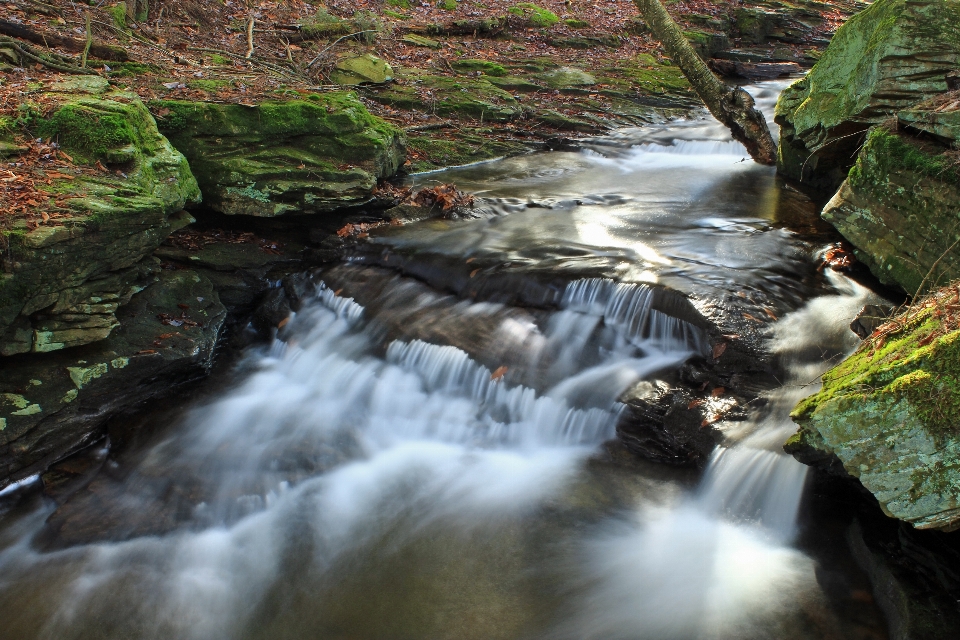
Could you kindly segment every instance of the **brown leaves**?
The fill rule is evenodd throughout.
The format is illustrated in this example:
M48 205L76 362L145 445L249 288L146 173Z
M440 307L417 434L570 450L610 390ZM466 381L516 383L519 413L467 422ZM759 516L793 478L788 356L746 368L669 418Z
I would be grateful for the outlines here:
M179 316L174 316L171 314L165 313L161 313L157 316L161 323L168 326L181 327L188 329L197 326L202 326L202 324L187 318L186 313L182 312Z
M506 374L508 370L508 366L500 366L492 373L491 377L491 381L497 381L501 379Z
M846 270L852 267L857 261L852 252L852 248L847 243L839 242L825 252L823 262L820 266L821 269L827 266L836 271Z
M199 251L209 245L217 243L240 244L257 244L261 252L277 255L282 255L282 244L278 242L260 238L253 233L219 229L199 230L188 228L177 231L167 239L167 243L175 247L192 251Z
M438 205L444 213L455 208L465 208L472 207L474 203L474 197L458 190L454 184L443 184L430 188L425 188L420 190L410 198L410 203L431 208Z
M712 352L712 356L714 360L719 359L722 354L726 351L727 347L727 342L717 342L713 347Z

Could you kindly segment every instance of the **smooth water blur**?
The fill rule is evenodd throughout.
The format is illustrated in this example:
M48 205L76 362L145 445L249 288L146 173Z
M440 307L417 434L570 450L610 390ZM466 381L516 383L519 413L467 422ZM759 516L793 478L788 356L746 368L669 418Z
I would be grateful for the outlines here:
M476 220L429 221L375 235L374 244L419 256L491 257L502 264L571 273L554 310L528 310L456 298L385 270L345 264L321 274L314 296L268 347L248 353L235 386L199 406L121 469L96 481L54 515L61 537L78 530L97 534L66 549L42 551L34 541L54 507L30 504L0 519L0 610L5 638L634 638L841 638L850 627L833 613L816 581L813 560L791 546L806 468L778 451L790 428L787 412L831 357L853 346L844 322L872 294L838 275L818 276L808 234L817 216L812 204L777 181L771 169L743 161L743 150L713 121L695 121L636 131L597 141L585 152L534 155L418 178L447 181L484 196ZM657 308L655 283L675 286L701 304L746 291L760 291L788 311L765 338L793 376L752 419L728 428L729 444L716 452L698 487L696 473L626 458L603 445L614 437L622 392L708 352L703 327ZM773 83L756 92L768 111L779 87Z

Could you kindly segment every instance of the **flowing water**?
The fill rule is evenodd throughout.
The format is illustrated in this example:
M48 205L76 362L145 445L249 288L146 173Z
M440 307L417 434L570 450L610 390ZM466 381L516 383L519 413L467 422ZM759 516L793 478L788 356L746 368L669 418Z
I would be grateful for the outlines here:
M480 198L473 219L428 221L379 233L345 263L313 276L309 300L269 347L250 349L227 388L195 406L146 445L105 464L99 476L60 511L37 496L0 515L0 636L7 638L639 638L651 640L721 638L883 638L883 622L868 604L852 615L818 584L817 557L793 546L806 469L779 449L792 430L788 412L832 358L855 346L845 323L874 294L839 274L817 272L815 254L826 240L812 204L777 180L771 169L754 165L716 122L701 120L623 132L580 152L539 154L417 177L421 183L454 181ZM773 307L780 320L755 334L788 376L746 420L723 425L727 438L702 473L644 462L610 444L623 411L620 394L639 382L669 379L684 362L708 355L710 346L700 314L715 319L739 303ZM768 111L781 85L773 83L752 89ZM48 518L80 544L49 543ZM402 269L385 269L399 255Z

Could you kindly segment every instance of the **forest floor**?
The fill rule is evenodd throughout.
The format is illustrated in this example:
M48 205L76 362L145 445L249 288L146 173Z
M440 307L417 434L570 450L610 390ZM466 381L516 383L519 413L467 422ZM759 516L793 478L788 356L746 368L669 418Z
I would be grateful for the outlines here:
M91 5L65 0L6 0L0 26L0 207L8 214L27 213L36 205L37 167L55 171L73 163L48 140L37 139L31 125L57 105L57 96L45 90L84 63L87 73L106 77L114 88L137 94L142 100L173 99L245 103L282 99L342 88L333 82L339 61L370 52L392 66L391 82L352 87L372 112L408 131L407 172L417 172L563 145L567 136L598 134L617 126L645 124L688 114L700 104L679 70L670 64L628 0L597 2L540 0L536 5L508 0L331 0L325 4L302 1L152 0L142 21L127 16L124 3ZM744 62L793 62L812 65L844 18L865 5L855 0L783 2L776 0L687 0L667 5L702 55Z

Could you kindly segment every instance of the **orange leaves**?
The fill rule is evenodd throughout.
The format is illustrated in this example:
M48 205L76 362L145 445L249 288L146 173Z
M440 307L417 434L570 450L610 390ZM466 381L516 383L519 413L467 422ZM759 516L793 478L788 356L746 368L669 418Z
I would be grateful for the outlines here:
M717 342L713 347L712 352L712 356L714 360L719 359L720 357L725 351L727 347L727 342Z
M466 207L472 207L474 203L474 197L458 190L454 184L442 184L431 188L425 188L420 190L409 199L411 203L421 206L430 207L439 206L443 212L447 212L455 208Z
M853 266L857 261L852 252L852 248L847 244L843 242L839 242L825 252L824 256L824 260L819 269L821 269L828 266L835 271L846 270Z
M501 379L506 374L508 370L508 366L500 366L492 373L491 377L491 381L497 381Z

